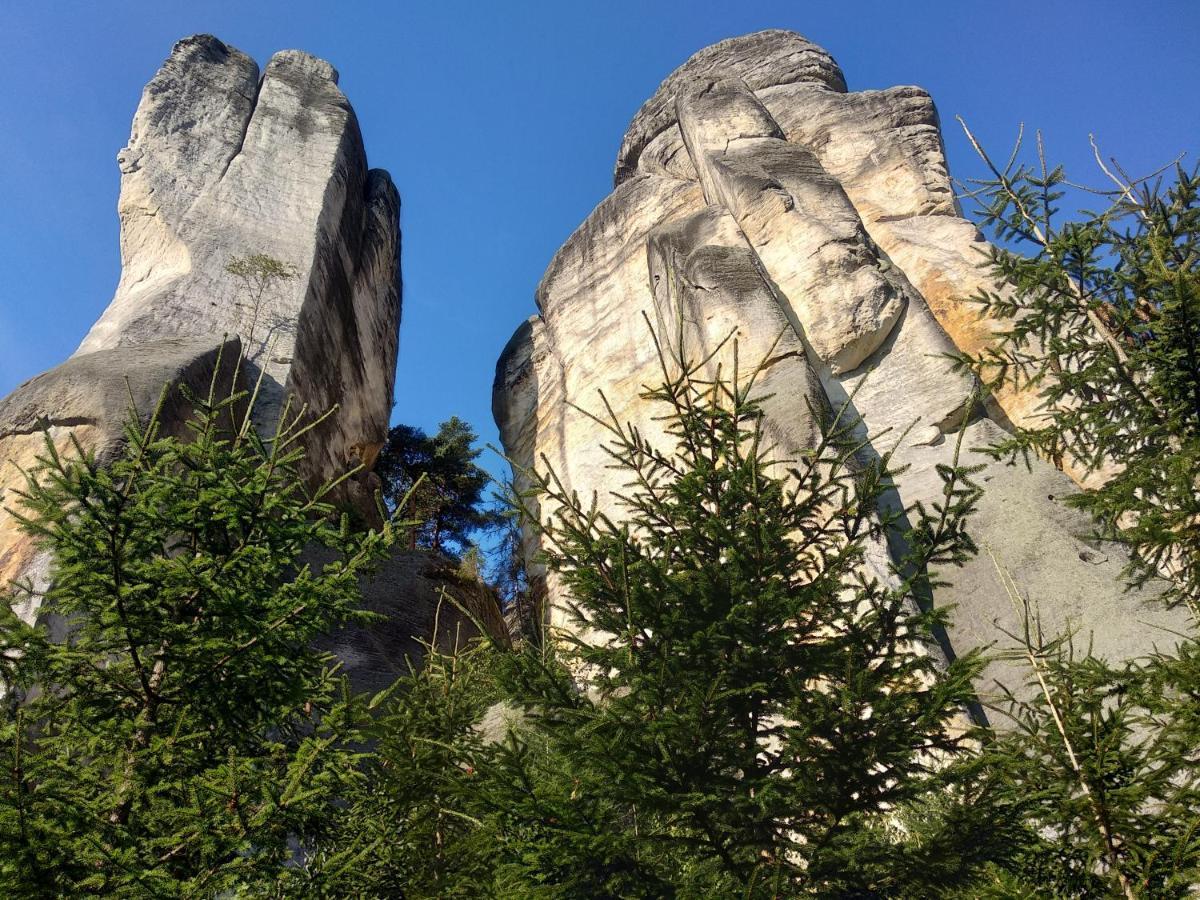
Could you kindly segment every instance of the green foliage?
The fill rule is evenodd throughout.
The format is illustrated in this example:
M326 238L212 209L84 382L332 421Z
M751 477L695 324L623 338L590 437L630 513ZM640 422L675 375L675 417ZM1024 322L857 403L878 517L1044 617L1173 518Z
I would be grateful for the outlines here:
M357 579L390 542L390 531L353 535L322 499L332 484L310 496L296 472L305 432L283 416L278 434L265 443L236 412L246 397L208 398L196 398L187 441L162 435L156 417L144 428L131 419L124 449L107 465L79 449L65 457L49 442L21 497L23 525L53 559L39 623L26 625L5 606L0 614L0 650L5 688L0 748L8 762L0 791L0 885L5 896L212 896L276 877L292 858L292 843L319 829L357 756L349 747L365 714L348 696L331 657L312 648L314 638L340 623L360 618ZM336 549L337 559L317 571L301 562L304 549L314 544Z
M567 593L569 628L553 634L551 645L506 658L501 680L535 726L540 751L559 761L559 776L523 796L537 822L581 820L542 835L526 878L573 870L582 854L652 873L672 890L655 896L773 896L808 891L895 891L911 873L898 865L906 841L900 832L876 827L894 808L942 789L944 763L964 751L962 717L980 661L972 654L941 667L931 637L944 614L917 608L911 590L933 563L955 561L971 549L960 526L979 496L963 469L944 470L946 501L921 519L906 565L873 577L868 559L882 559L878 500L888 487L887 460L868 466L856 460L852 422L824 421L822 444L795 460L778 460L765 439L752 376L704 378L704 362L663 361L663 384L644 396L659 407L671 447L660 450L609 412L595 421L608 430L611 464L629 476L618 522L566 489L553 473L531 475L548 515L541 524L546 564Z
M485 507L485 491L492 479L476 462L482 451L473 445L477 437L469 425L455 416L440 425L437 433L431 437L418 428L402 425L393 426L374 469L383 482L384 501L393 509L407 496L406 514L419 523L413 531L412 544L459 556L470 546L474 532L496 526L500 517Z
M1195 752L1198 731L1196 687L1200 682L1200 660L1195 641L1183 640L1172 653L1157 653L1149 659L1111 664L1077 648L1071 635L1048 637L1042 633L1035 608L1004 572L1007 587L1024 612L1024 631L1014 635L1010 655L1024 661L1028 677L1021 691L1007 691L995 706L1006 728L985 750L981 764L989 768L992 784L1018 814L1028 836L1013 861L1015 874L1055 897L1191 897L1200 879L1200 775Z
M427 646L424 663L371 701L354 700L313 638L357 617L357 578L391 540L391 532L357 535L332 519L325 488L310 497L295 472L305 431L287 420L273 441L261 441L235 412L244 398L199 399L187 442L131 423L126 449L112 462L61 457L51 443L23 495L25 525L55 560L39 624L0 612L0 671L5 683L0 749L10 761L0 788L0 884L6 895L536 897L1186 897L1200 884L1200 651L1192 635L1163 635L1172 650L1117 664L1096 659L1069 635L1043 636L1035 607L999 572L1026 625L1009 639L1029 678L993 705L1001 730L972 729L965 718L983 662L977 653L944 662L933 639L947 613L914 603L976 550L966 529L981 490L970 480L979 467L940 466L943 500L906 510L908 556L892 564L883 546L902 515L879 512L891 485L888 457L864 463L853 422L815 409L821 443L789 460L767 442L755 377L685 357L661 352L663 382L642 397L659 407L665 447L620 421L604 400L610 465L627 476L612 516L569 490L552 470L526 473L540 508L541 561L566 600L511 650L481 641L449 653ZM1200 610L1200 370L1199 177L1177 168L1169 185L1120 178L1106 211L1059 225L1064 173L1014 157L974 194L1000 242L987 263L1002 289L975 298L1002 327L993 348L958 361L990 384L1037 391L1042 417L988 452L1010 462L1035 453L1092 473L1096 486L1071 500L1132 551L1131 581L1170 576L1167 601ZM378 461L387 504L416 518L413 543L460 556L464 577L483 567L470 536L499 522L482 504L487 481L469 425L452 418L433 436L397 425ZM257 311L266 290L295 273L267 256L232 260L227 271L247 282ZM509 595L536 607L520 566L521 538L511 517L501 539ZM312 543L336 549L336 561L315 572L300 561Z
M364 734L374 750L345 786L342 806L314 844L305 865L291 870L281 886L282 895L310 897L478 897L491 881L494 833L484 825L480 783L495 775L482 768L491 754L478 727L497 692L491 675L492 649L478 642L449 654L428 646L420 669L412 668L392 689L374 700L378 715Z
M1075 460L1100 483L1068 501L1091 513L1102 537L1123 542L1133 554L1130 575L1137 584L1164 573L1174 582L1167 600L1188 604L1200 614L1200 377L1200 172L1176 167L1169 182L1112 175L1117 189L1103 193L1109 207L1076 221L1059 222L1058 207L1068 185L1064 170L1046 165L1039 143L1039 162L1035 167L1020 161L1020 142L1003 170L984 155L992 176L976 183L981 224L1000 240L1033 247L1029 256L1001 245L992 249L988 269L1003 291L985 291L975 298L982 312L1004 324L993 347L959 361L991 381L1036 391L1041 403L1039 420L992 449L994 456L1011 459L1032 453L1054 460Z
M340 825L303 873L305 896L624 897L897 896L921 894L931 870L945 885L966 884L1001 837L985 783L976 791L953 761L970 759L963 715L980 662L973 654L942 667L931 639L943 616L916 608L910 595L931 564L956 561L972 549L961 527L979 495L965 470L945 468L946 501L922 515L905 570L871 575L866 561L884 559L877 501L888 485L885 462L865 467L856 460L849 422L827 421L823 444L799 460L777 461L765 443L751 379L704 378L696 365L672 375L664 362L664 384L646 397L661 407L671 448L662 452L611 416L606 420L613 463L628 475L620 525L564 489L552 472L531 476L543 509L554 510L540 525L546 563L570 596L570 628L524 641L516 652L481 645L454 657L431 653L426 668L402 680L378 726L378 748ZM899 825L901 813L925 819L920 830ZM967 801L946 803L952 786Z
M976 144L992 175L976 184L982 224L1013 246L993 249L987 267L1002 289L977 296L982 312L1003 323L995 347L959 361L999 386L1037 391L1041 417L989 451L1000 459L1036 454L1082 467L1091 487L1067 501L1092 513L1100 536L1122 542L1133 554L1127 573L1136 585L1165 574L1171 581L1163 600L1200 612L1200 496L1195 478L1200 457L1200 188L1199 175L1174 167L1171 180L1134 179L1096 159L1117 188L1101 193L1111 205L1078 221L1060 222L1057 206L1070 186L1062 169L1047 166L1039 137L1036 165L1020 162L1021 141L1005 168L996 167ZM1194 634L1163 634L1159 645L1172 648L1145 658L1110 664L1077 645L1075 635L1043 635L1035 605L1018 591L1012 574L999 572L1026 625L1011 638L1011 655L1024 662L1028 682L995 704L1003 732L985 748L980 764L1025 831L985 896L1126 897L1191 897L1200 879L1200 769L1195 749L1200 742L1200 654Z
M242 279L255 288L268 285L273 282L297 277L298 270L293 266L261 253L257 253L242 257L232 257L225 267L228 273Z
M295 266L261 253L256 253L241 257L231 257L224 270L241 281L245 289L245 300L238 304L252 306L251 320L245 336L245 347L248 354L255 355L265 348L265 344L258 349L254 348L255 335L259 322L263 298L268 291L281 283L299 277L299 271Z

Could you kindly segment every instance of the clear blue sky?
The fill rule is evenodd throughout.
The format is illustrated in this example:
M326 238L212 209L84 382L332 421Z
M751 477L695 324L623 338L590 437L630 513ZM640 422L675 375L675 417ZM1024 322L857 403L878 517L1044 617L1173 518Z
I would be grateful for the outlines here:
M124 144L140 92L178 37L208 31L263 61L278 48L301 48L332 61L360 119L371 164L390 170L403 196L405 303L394 419L430 428L453 413L469 420L487 441L495 440L489 395L495 358L517 324L534 310L533 290L553 252L610 188L615 153L631 115L664 77L694 51L719 39L768 27L793 28L833 52L853 90L917 83L932 92L942 114L952 168L959 177L978 171L952 117L961 113L1001 156L1021 120L1045 130L1051 154L1090 180L1088 131L1133 171L1150 169L1185 149L1194 163L1200 153L1200 0L1129 3L1098 0L871 2L711 2L704 0L492 3L430 2L68 2L5 0L0 8L0 53L5 75L0 100L0 394L67 357L112 296L119 270L116 153Z

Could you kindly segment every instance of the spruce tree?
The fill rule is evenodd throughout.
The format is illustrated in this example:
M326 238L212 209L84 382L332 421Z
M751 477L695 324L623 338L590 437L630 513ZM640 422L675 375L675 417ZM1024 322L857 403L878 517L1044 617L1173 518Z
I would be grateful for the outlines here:
M277 434L264 442L250 427L244 392L221 398L215 389L197 399L186 440L161 435L156 415L145 425L131 417L124 448L107 466L79 448L60 456L51 441L21 496L22 523L54 560L40 618L33 626L20 621L4 604L0 619L4 690L0 747L7 761L0 787L0 893L10 896L230 896L274 880L329 814L358 752L350 747L365 714L349 696L330 656L312 648L314 638L336 625L359 617L358 576L383 553L391 531L354 535L323 499L332 484L310 493L296 471L307 430L285 408ZM302 552L315 543L338 551L337 559L317 571L302 563Z
M878 500L889 484L886 465L859 462L851 421L824 419L824 441L801 459L783 460L766 443L752 375L705 376L702 363L673 366L664 358L663 383L644 398L661 409L670 445L662 451L608 414L612 464L628 476L619 523L565 489L551 471L533 475L532 490L552 513L540 523L544 564L560 577L573 620L569 631L531 628L517 650L481 645L457 654L431 653L425 669L401 680L374 726L378 752L365 766L341 821L297 878L305 896L624 897L926 896L930 876L948 888L969 883L982 864L1002 854L990 786L966 769L972 740L965 713L981 661L972 654L945 665L934 650L933 633L946 616L913 604L916 585L974 550L962 528L979 494L964 468L944 468L945 501L910 513L919 523L903 571L873 572L863 564L892 522L878 517Z
M1095 658L1082 635L1042 633L1035 603L1019 594L1011 575L1002 572L1007 588L1024 611L1024 629L1013 636L1008 654L1025 663L1028 678L1023 692L1006 691L993 706L1004 731L984 751L981 762L1006 808L1015 816L1023 837L1006 866L1014 881L1002 896L1025 897L1031 889L1053 897L1183 898L1193 896L1200 881L1200 774L1195 751L1198 732L1196 689L1200 682L1200 655L1193 639L1146 658L1122 662Z
M1097 161L1116 187L1095 192L1107 207L1064 222L1059 208L1070 187L1064 168L1047 165L1040 138L1037 162L1023 161L1020 138L1007 166L1001 169L976 145L991 174L973 184L979 222L998 239L984 265L1001 290L983 290L974 299L981 313L1001 323L991 347L959 360L993 385L1008 385L1035 392L1041 401L1036 419L990 450L996 457L1014 460L1033 453L1055 461L1075 460L1092 479L1090 488L1067 500L1092 514L1101 538L1122 542L1133 555L1128 574L1136 585L1164 574L1172 581L1166 600L1188 605L1200 617L1200 368L1200 173L1175 166L1166 184L1160 176L1134 180L1096 154Z
M1005 652L1024 663L1027 679L1022 691L1005 691L994 707L1002 734L986 745L980 764L1020 836L1009 859L992 871L985 896L1125 897L1192 897L1200 883L1200 770L1195 749L1200 741L1200 657L1194 627L1200 608L1200 495L1196 476L1200 444L1200 176L1175 166L1167 178L1131 179L1114 163L1095 158L1114 187L1097 192L1107 208L1063 222L1059 208L1071 185L1062 168L1048 166L1039 134L1037 160L1024 162L1020 138L1006 167L1000 168L975 144L990 173L974 185L981 221L999 241L984 264L1001 289L976 296L981 311L1001 323L993 348L959 361L995 384L1035 391L1040 399L1039 417L988 452L1015 462L1029 453L1082 465L1090 486L1067 501L1092 514L1098 536L1123 543L1133 554L1127 573L1134 585L1168 586L1161 599L1189 607L1194 626L1181 634L1162 633L1158 650L1143 659L1102 660L1091 654L1085 622L1062 634L1043 633L1037 608L1057 598L1022 596L1017 586L1020 573L996 571L1023 617L1023 630L1007 636Z
M420 667L412 666L389 690L370 701L375 717L362 733L371 748L344 783L337 813L326 822L303 865L293 867L276 887L280 896L319 897L479 897L492 895L497 836L488 823L480 783L497 772L489 763L495 748L489 746L484 722L490 705L498 698L492 671L496 650L480 640L445 650L426 644Z
M797 459L782 459L765 437L754 373L711 371L713 361L660 350L663 384L644 393L666 424L667 446L657 447L606 409L595 421L607 430L611 463L629 479L615 520L565 487L552 470L529 474L547 516L539 523L546 567L560 580L571 625L540 646L500 658L500 682L527 722L496 755L507 776L492 784L494 806L524 811L498 823L500 869L513 885L554 884L551 896L789 896L803 893L897 895L939 860L940 842L911 843L894 823L898 809L938 795L966 745L965 711L981 660L971 653L942 666L933 639L946 613L918 607L911 597L935 566L957 563L974 550L963 527L979 494L966 468L944 467L945 499L934 508L908 511L921 524L909 536L911 555L888 572L872 572L865 562L894 521L879 514L879 500L890 485L888 461L860 462L853 421L812 410L824 429L821 444ZM949 881L966 875L951 861L943 869Z

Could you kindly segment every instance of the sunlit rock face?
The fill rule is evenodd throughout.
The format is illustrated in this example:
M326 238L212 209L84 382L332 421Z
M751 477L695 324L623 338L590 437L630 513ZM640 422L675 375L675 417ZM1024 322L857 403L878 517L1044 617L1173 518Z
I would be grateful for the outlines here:
M608 468L602 428L574 407L599 413L601 391L619 419L660 438L659 411L640 399L641 387L662 381L648 320L664 335L681 331L699 349L735 333L743 361L770 356L763 393L774 393L768 410L774 442L786 449L812 447L816 431L813 410L842 408L862 420L868 455L893 451L896 466L906 466L888 503L904 506L941 500L937 465L950 462L961 431L966 462L981 461L970 451L1003 435L1004 420L1029 421L1033 398L1007 391L984 406L969 403L976 386L970 377L953 372L945 356L957 350L977 351L989 342L994 324L979 318L967 300L987 279L979 264L988 245L960 212L953 196L935 107L928 94L914 86L850 93L831 55L793 32L767 31L722 42L699 52L669 76L635 116L620 147L613 190L557 252L536 292L539 313L520 326L498 361L493 410L519 488L523 469L552 467L568 487L619 517L613 491L623 486L623 475ZM972 533L984 551L931 600L956 606L949 648L957 653L1002 638L996 623L1013 631L1018 619L997 569L1010 571L1020 592L1039 602L1047 628L1070 624L1094 633L1097 653L1121 658L1147 650L1182 620L1154 608L1145 596L1122 594L1120 549L1082 541L1090 524L1060 502L1076 488L1065 474L1036 460L1029 469L991 464L977 477L986 490ZM551 624L564 624L559 585L547 581ZM1018 673L998 663L990 674L1012 684Z
M135 371L140 413L148 414L163 383L190 385L211 368L211 353L227 340L246 354L239 374L250 387L258 384L257 426L270 435L284 407L309 417L335 410L309 437L304 472L314 483L337 477L364 461L369 467L386 436L392 401L400 315L399 197L386 171L369 170L356 117L329 63L296 50L276 53L261 74L254 60L210 35L180 40L142 94L127 146L119 152L121 276L115 295L69 362L18 388L1 406L23 419L0 423L0 489L9 494L41 445L40 423L47 424L57 444L72 430L87 449L108 454L120 441L128 403L123 376ZM0 581L20 576L29 556L8 512L0 512ZM291 276L258 286L228 272L230 262L258 254L280 262ZM369 520L373 513L371 475L347 481L336 499ZM95 382L87 386L69 374L79 369L94 372Z
M27 579L44 589L50 562L19 529L10 509L47 436L61 452L68 452L72 438L104 459L119 450L130 401L144 418L153 408L165 383L169 401L160 413L165 432L180 434L189 411L179 387L205 394L215 375L221 387L259 388L256 425L268 436L285 406L310 418L334 410L305 440L304 474L314 483L337 478L362 463L369 469L385 439L392 405L401 307L399 197L386 171L368 168L358 123L331 64L297 50L276 53L262 72L251 58L209 35L181 40L142 93L127 146L117 155L122 180L119 204L122 273L114 298L68 362L22 385L0 404L0 585ZM383 672L399 665L433 619L434 591L424 583L405 585L407 555L401 551L382 577L369 582L370 602L393 616L378 635L361 634L353 665ZM279 261L292 275L258 289L226 270L232 260L257 254ZM374 516L374 475L359 475L347 482L333 499L368 522ZM27 619L37 615L36 594L20 610ZM443 611L442 627L454 625L456 610Z
M252 381L263 375L257 415L261 430L271 431L286 399L316 414L338 407L312 440L306 465L313 480L338 475L361 460L370 464L385 438L391 407L400 314L399 197L386 171L369 170L356 117L330 63L294 49L275 53L261 73L252 58L209 35L182 39L143 92L127 146L119 152L122 274L113 300L81 343L76 356L104 349L142 345L165 337L240 335ZM230 261L259 253L290 267L294 277L274 281L262 291L226 271ZM369 511L367 490L357 500Z

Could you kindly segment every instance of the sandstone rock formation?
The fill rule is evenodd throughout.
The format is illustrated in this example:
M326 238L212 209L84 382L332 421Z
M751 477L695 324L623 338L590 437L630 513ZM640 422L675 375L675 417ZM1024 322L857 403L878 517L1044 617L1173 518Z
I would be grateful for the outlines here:
M253 381L261 371L264 377L258 416L263 431L271 430L286 396L315 413L338 407L311 446L307 465L314 479L339 474L360 460L370 464L385 438L391 406L400 311L398 195L386 171L369 170L356 118L331 64L296 50L274 54L261 75L253 59L205 34L180 41L143 93L127 145L119 154L122 275L112 302L81 343L77 355L182 336L240 334ZM260 253L292 268L294 277L273 282L260 294L226 270L232 259Z
M386 171L368 168L358 124L332 65L297 50L275 53L262 74L253 59L209 35L181 40L142 94L127 147L119 153L122 275L113 300L68 362L22 385L0 405L0 586L18 578L44 583L48 567L6 509L48 435L64 451L72 433L87 451L110 455L120 447L130 396L143 416L151 411L165 382L171 399L162 412L164 430L178 432L188 411L177 387L208 388L220 349L223 381L229 383L240 350L246 357L237 369L244 387L261 381L255 424L269 436L284 406L311 416L337 408L306 440L305 475L315 483L332 479L363 463L369 469L386 437L392 403L401 307L399 197ZM427 639L436 598L422 575L433 565L403 553L363 589L373 605L399 613L367 645L401 663L415 636ZM255 285L227 271L231 261L257 254L278 261L291 275ZM369 522L376 511L370 473L350 481L336 499ZM391 665L390 658L350 666ZM452 607L444 625L458 618Z
M783 331L766 372L773 436L782 448L811 447L815 426L807 409L844 406L863 422L869 453L895 449L898 507L941 498L936 466L950 461L960 428L968 449L1000 437L1006 419L1026 421L1032 398L1009 392L996 397L989 416L971 402L974 380L952 371L944 354L986 345L993 327L964 302L984 281L979 251L988 245L959 211L951 189L935 107L926 92L911 86L850 94L830 54L795 33L768 31L722 42L699 52L669 76L635 116L621 145L613 190L557 252L536 292L539 313L520 326L499 360L492 404L505 449L520 469L550 464L568 486L616 514L612 495L622 476L606 468L597 425L571 405L596 409L601 389L619 416L653 438L662 432L639 396L640 385L656 383L658 363L641 312L663 325L686 319L689 339L704 347L735 329L744 359L764 353ZM972 532L984 551L931 600L957 606L949 646L958 652L1002 638L996 627L1016 628L1016 613L996 569L1010 571L1021 591L1039 603L1047 628L1070 624L1095 633L1095 651L1116 658L1147 651L1182 620L1122 591L1120 550L1084 541L1089 523L1059 502L1075 488L1068 476L1037 461L1030 471L991 463L978 478L987 489ZM552 624L563 619L554 604L559 587L548 582ZM1013 685L1018 673L1000 664L991 674Z

